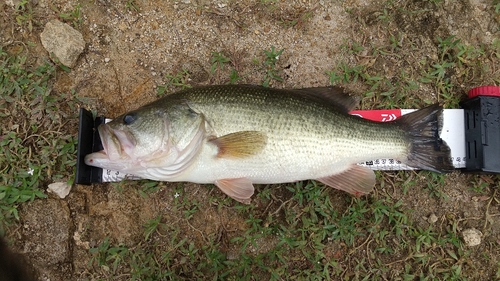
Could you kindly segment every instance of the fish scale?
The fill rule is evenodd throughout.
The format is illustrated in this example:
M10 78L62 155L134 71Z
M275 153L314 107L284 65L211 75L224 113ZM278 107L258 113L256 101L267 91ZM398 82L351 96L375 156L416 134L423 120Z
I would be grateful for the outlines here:
M210 154L200 158L200 161L209 161L215 168L220 161L222 167L206 172L199 170L193 173L202 178L209 176L216 178L224 176L241 177L249 170L255 172L257 165L262 173L251 180L255 182L265 181L280 182L293 176L301 179L301 171L310 167L315 170L314 177L321 177L346 169L335 163L346 157L355 158L360 161L383 155L396 158L401 157L407 148L403 132L394 126L373 126L372 122L333 111L329 107L310 101L305 106L302 98L293 96L286 98L272 90L254 87L244 88L228 87L226 91L217 92L195 91L182 92L181 97L191 101L190 106L197 111L202 112L219 135L248 130L264 130L269 138L268 147L259 156L243 161L239 160L213 161ZM290 163L286 173L278 176L270 172L279 162ZM214 98L207 98L206 95L228 97L221 100ZM202 180L190 176L187 180L198 182ZM363 127L353 131L353 127ZM396 138L398 142L389 142ZM304 145L297 146L297 142Z

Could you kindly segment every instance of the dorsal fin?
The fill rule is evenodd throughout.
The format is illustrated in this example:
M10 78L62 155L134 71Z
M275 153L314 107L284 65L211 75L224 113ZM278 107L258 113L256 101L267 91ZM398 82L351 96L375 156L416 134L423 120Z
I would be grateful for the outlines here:
M317 87L298 89L290 90L292 91L309 98L321 102L328 102L329 104L334 106L342 112L347 113L355 108L359 104L359 100L355 96L351 96L350 94L346 93L344 89L340 87L334 86L328 87Z
M359 103L359 98L358 98L347 93L342 87L334 86L330 86L326 87L316 87L297 89L271 89L275 91L280 91L284 93L292 93L297 95L302 96L320 103L326 103L340 111L346 113L356 108ZM240 87L244 87L265 89L269 90L270 89L259 85L245 84L241 84Z

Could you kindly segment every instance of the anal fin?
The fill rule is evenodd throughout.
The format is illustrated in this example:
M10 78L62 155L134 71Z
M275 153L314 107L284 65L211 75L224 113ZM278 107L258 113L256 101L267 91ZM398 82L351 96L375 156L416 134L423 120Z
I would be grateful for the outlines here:
M373 189L376 183L375 179L375 175L373 171L365 167L354 165L347 170L339 174L334 175L317 179L315 179L325 184L334 188L345 191L355 196L361 196L370 193Z
M251 181L246 178L235 178L231 179L224 179L216 180L214 184L222 191L227 195L239 202L246 204L250 204L250 199L254 192L254 187Z

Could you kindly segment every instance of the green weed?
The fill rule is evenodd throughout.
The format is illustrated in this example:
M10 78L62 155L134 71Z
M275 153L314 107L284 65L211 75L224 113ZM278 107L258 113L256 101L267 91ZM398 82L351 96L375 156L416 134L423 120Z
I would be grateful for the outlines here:
M149 195L150 194L157 192L161 187L160 182L156 181L148 180L140 180L138 183L138 185L142 187L138 191L139 193L142 197L147 198Z
M225 64L230 62L230 59L225 56L222 52L212 52L212 56L211 63L212 64L211 69L211 73L214 73L219 70L223 70Z
M423 171L420 173L425 174L426 179L427 178L428 178L427 183L427 188L426 188L429 192L430 196L438 198L447 199L447 195L441 190L445 184L445 180L446 176L444 174L440 174L431 172L425 172Z
M341 216L336 224L332 229L332 236L334 240L340 240L344 242L348 245L353 245L356 238L367 236L364 232L361 227L361 223L363 223L365 218L364 214L370 211L366 206L366 201L361 200L357 199L353 199L353 205Z
M411 231L410 233L416 238L416 246L415 248L418 253L423 252L425 252L428 248L432 246L432 243L436 241L436 238L437 234L431 230L433 229L431 228L426 229L416 228L416 229Z
M162 217L163 216L159 215L157 217L146 222L146 223L144 226L145 230L144 231L144 240L147 241L154 232L156 232L159 227L165 226L162 222L161 224Z
M391 16L388 12L387 9L384 8L382 14L383 15L381 15L377 18L383 22L383 23L387 23L392 20Z
M26 57L20 57L10 56L0 48L0 106L0 115L2 122L0 137L0 224L10 223L12 218L19 219L17 212L18 205L24 202L46 197L42 189L44 185L56 180L65 180L71 185L73 181L74 168L76 161L76 136L65 134L63 130L68 118L75 118L77 104L81 102L74 93L57 93L51 90L50 82L56 71L54 65L46 63L35 68L31 68L26 65ZM59 104L66 104L62 108Z
M77 28L80 26L83 20L82 21L81 10L81 6L79 3L74 9L66 13L61 13L60 12L59 17L65 21L71 22L74 27Z
M484 194L489 191L488 188L489 188L489 184L488 183L483 181L479 178L478 180L472 183L472 187L468 189L476 193L483 194Z
M140 11L139 7L135 1L136 0L127 0L127 2L125 4L125 8L130 11L138 12Z
M238 70L232 69L231 72L230 76L230 80L229 83L231 84L235 84L242 79L239 75L237 71Z
M166 80L167 78L167 83L163 85L159 85L157 88L157 93L160 97L166 93L171 92L175 90L180 88L181 90L189 88L193 88L192 87L189 83L190 78L190 74L189 71L184 69L185 70L180 71L175 74L169 74L165 75Z
M493 0L492 4L495 12L496 14L500 14L500 1L498 0Z
M106 237L101 244L99 244L96 248L92 248L89 250L94 256L89 263L94 264L94 263L103 268L103 270L112 274L116 273L118 266L125 262L129 254L129 250L126 246L122 245L117 246L113 247L110 242L108 237ZM111 266L108 264L111 263Z
M190 200L186 194L185 195L183 187L184 186L180 185L179 186L175 188L174 200L175 204L175 210L183 213L184 217L185 220L189 220L199 209L199 207L200 203L195 200Z
M273 80L276 81L282 82L283 80L284 79L280 76L281 72L276 68L276 64L279 60L279 56L283 53L285 49L278 50L277 51L273 45L270 50L264 50L264 51L266 58L264 62L265 72L265 73L262 84L263 86L268 87Z
M20 26L24 26L29 30L27 31L32 32L33 28L33 12L31 4L32 3L28 0L22 0L17 3L15 7L16 11L16 20L17 22Z

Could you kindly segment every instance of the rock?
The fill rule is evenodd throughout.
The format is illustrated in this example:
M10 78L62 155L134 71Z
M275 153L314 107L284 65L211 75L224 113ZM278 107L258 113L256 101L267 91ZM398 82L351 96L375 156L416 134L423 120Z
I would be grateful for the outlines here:
M471 229L467 229L462 232L463 239L466 245L470 247L480 245L481 243L481 241L482 233L478 230L474 228L469 228Z
M85 42L81 33L74 29L70 26L57 20L53 20L46 23L44 30L40 35L42 44L47 51L52 54L53 53L58 60L64 65L71 68L74 66L79 56L83 51L85 47Z
M69 185L65 182L56 182L48 185L48 191L54 193L63 199L68 195L71 189L71 185Z
M428 222L431 224L433 224L437 222L438 221L438 217L433 213L428 217Z

